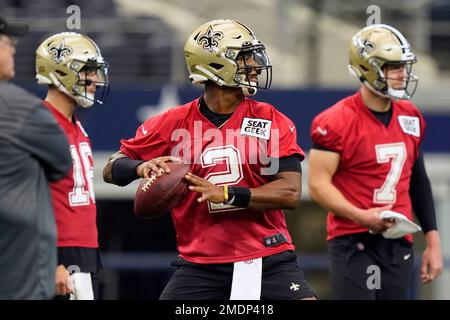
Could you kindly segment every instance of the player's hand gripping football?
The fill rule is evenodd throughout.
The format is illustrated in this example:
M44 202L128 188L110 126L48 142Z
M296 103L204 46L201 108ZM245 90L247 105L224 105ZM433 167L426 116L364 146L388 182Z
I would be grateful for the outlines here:
M157 176L161 176L163 172L165 173L169 173L171 168L165 163L170 161L177 163L181 162L181 159L171 156L164 156L160 157L141 163L137 168L137 174L142 178L150 178L153 171Z
M201 193L201 197L196 200L201 203L207 200L213 203L223 203L225 200L223 187L219 187L207 180L197 176L189 172L184 178L189 182L189 190L194 191L198 193Z

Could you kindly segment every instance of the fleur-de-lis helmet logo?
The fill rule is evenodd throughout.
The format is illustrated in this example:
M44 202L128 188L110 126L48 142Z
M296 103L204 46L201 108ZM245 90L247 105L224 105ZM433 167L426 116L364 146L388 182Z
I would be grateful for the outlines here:
M209 26L205 34L201 35L197 38L197 42L200 46L201 44L205 50L209 50L211 53L213 50L213 48L218 46L218 40L221 40L223 37L223 33L220 31L213 31L212 26Z
M49 51L51 57L55 62L59 64L62 60L62 58L68 55L72 54L73 51L72 48L65 46L64 41L63 39L57 46L54 46L49 49Z
M375 48L375 44L370 41L366 39L365 40L358 38L357 41L358 53L361 57L365 55L366 54L370 54Z

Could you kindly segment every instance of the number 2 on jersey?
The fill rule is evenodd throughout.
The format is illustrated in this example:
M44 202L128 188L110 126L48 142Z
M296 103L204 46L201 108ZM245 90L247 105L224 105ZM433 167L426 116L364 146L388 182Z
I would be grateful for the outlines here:
M218 161L225 161L229 170L226 171L209 173L205 178L205 179L218 186L221 186L226 184L231 185L236 184L243 179L242 167L239 150L232 145L228 145L224 146L204 149L201 159L203 168L215 166ZM215 204L208 201L209 212L213 212L234 210L238 210L242 209L229 205L219 204Z

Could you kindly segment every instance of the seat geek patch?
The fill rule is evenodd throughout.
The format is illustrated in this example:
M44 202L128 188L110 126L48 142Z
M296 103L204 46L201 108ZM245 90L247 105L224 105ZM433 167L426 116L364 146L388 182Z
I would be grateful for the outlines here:
M262 139L269 140L270 138L271 121L269 120L253 118L249 118L245 117L243 120L241 128L241 135L246 135L256 137Z
M420 137L420 124L419 119L418 117L408 116L398 116L398 119L401 127L404 133L415 136L416 137Z

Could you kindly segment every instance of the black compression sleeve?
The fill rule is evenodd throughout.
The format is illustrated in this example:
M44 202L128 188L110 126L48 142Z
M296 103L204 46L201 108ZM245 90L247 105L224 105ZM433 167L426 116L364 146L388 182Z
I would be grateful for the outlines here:
M117 185L121 186L125 186L135 180L139 178L139 177L135 168L145 161L139 160L133 160L127 157L123 157L116 160L112 163L111 174L112 178Z
M432 193L430 182L426 172L424 162L422 150L420 150L419 156L416 160L413 167L410 184L410 195L413 208L415 213L424 233L433 230L437 230L436 217Z
M299 172L301 174L302 172L301 161L297 156L291 155L293 156L284 157L279 159L279 166L278 173L282 172L291 171Z

